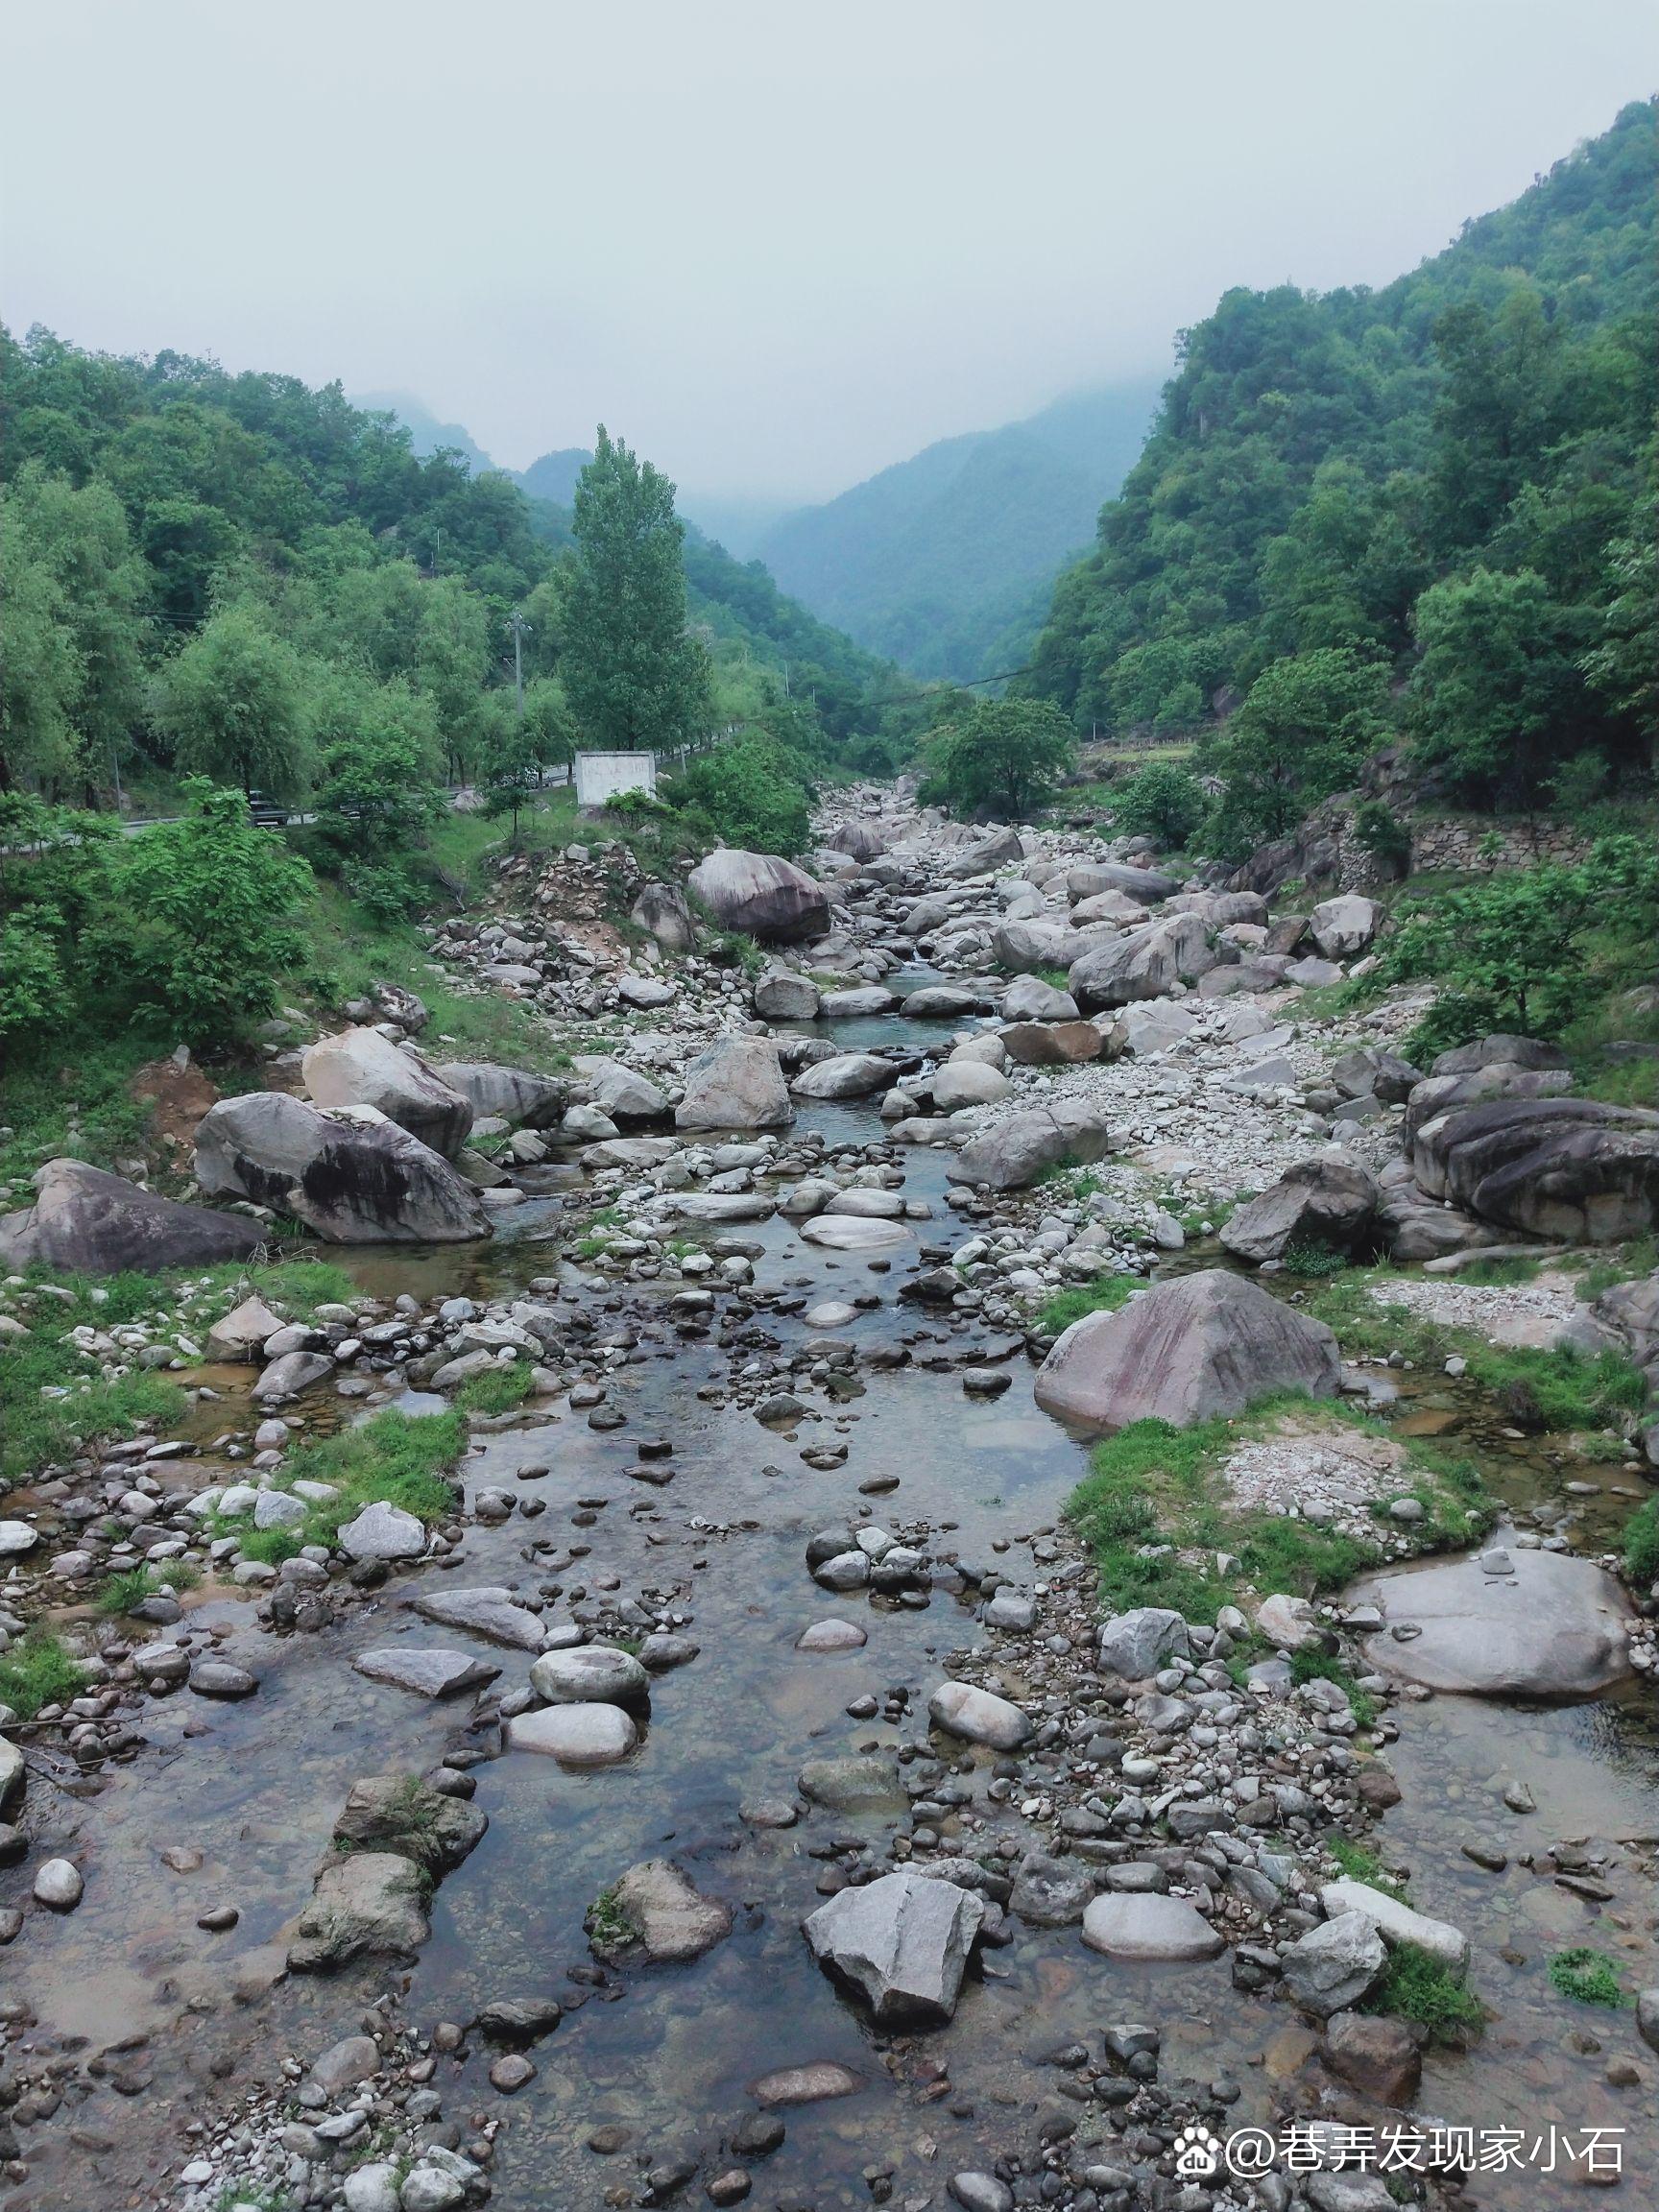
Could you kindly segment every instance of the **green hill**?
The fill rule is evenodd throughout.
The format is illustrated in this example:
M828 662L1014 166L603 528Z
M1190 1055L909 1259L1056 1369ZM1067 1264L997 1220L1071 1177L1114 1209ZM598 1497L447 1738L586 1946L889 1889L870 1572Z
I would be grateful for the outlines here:
M1149 379L1065 399L1022 423L942 441L826 503L786 517L762 539L760 553L784 589L866 645L921 676L967 678L985 673L988 649L1020 641L1020 617L1061 565L1091 535L1100 500L1115 491L1139 451L1156 403L1157 380Z
M1272 666L1332 652L1385 677L1390 715L1458 797L1517 803L1587 751L1614 768L1650 741L1654 686L1651 568L1659 143L1652 102L1626 107L1607 132L1558 163L1511 205L1469 223L1449 249L1382 290L1231 292L1181 342L1180 361L1142 457L1099 517L1094 549L1060 579L1025 688L1064 705L1083 727L1206 731Z

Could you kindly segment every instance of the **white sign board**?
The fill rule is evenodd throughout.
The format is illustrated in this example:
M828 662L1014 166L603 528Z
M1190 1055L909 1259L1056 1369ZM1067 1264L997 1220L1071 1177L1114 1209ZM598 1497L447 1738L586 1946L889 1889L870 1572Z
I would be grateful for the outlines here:
M585 808L601 806L607 800L626 791L640 791L653 798L656 794L656 759L651 752L578 753L575 757L575 781L578 805Z

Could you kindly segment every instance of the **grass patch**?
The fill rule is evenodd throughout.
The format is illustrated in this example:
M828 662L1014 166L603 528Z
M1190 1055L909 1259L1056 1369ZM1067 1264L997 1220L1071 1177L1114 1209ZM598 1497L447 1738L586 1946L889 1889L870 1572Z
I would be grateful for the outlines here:
M1324 1839L1324 1846L1345 1878L1363 1884L1391 1896L1403 1903L1407 1902L1406 1886L1392 1878L1369 1845L1340 1833L1334 1833Z
M1581 1945L1562 1952L1551 1962L1550 1980L1558 1993L1576 2002L1607 2008L1622 2008L1628 2001L1616 1961L1603 1953Z
M1646 1501L1625 1526L1623 1548L1624 1570L1633 1586L1644 1590L1659 1579L1659 1497Z
M483 1415L497 1415L513 1410L529 1397L534 1387L534 1372L527 1361L516 1361L471 1377L456 1391L454 1405L466 1412Z
M1146 1278L1131 1273L1110 1273L1056 1294L1045 1303L1035 1317L1035 1327L1043 1334L1057 1335L1075 1322L1095 1311L1117 1311L1135 1291L1145 1286Z
M1368 1729L1374 1725L1377 1715L1376 1702L1370 1694L1360 1689L1351 1671L1334 1659L1306 1647L1292 1653L1289 1662L1290 1679L1297 1686L1318 1679L1330 1681L1342 1691L1359 1727Z
M286 1527L256 1529L252 1516L215 1517L214 1533L234 1535L245 1557L277 1563L310 1545L332 1546L340 1527L372 1503L382 1502L404 1509L429 1527L454 1513L455 1496L445 1477L458 1462L465 1444L465 1416L454 1408L441 1415L408 1415L387 1408L367 1422L298 1449L289 1456L284 1488L301 1479L333 1485L337 1495L309 1504L305 1521Z
M1428 2031L1432 2041L1444 2044L1463 2043L1481 2032L1485 2016L1483 2006L1455 1972L1414 1944L1403 1942L1390 1947L1382 1979L1363 2002L1363 2010L1412 2020Z
M1503 1403L1522 1411L1549 1431L1566 1431L1604 1426L1643 1407L1646 1391L1643 1376L1630 1360L1610 1349L1589 1357L1567 1348L1551 1351L1499 1348L1478 1343L1468 1353L1471 1375Z
M126 1615L145 1599L168 1588L174 1592L193 1587L201 1578L199 1567L186 1560L179 1558L158 1568L143 1565L110 1575L99 1590L96 1602L100 1611L112 1616Z
M1382 1544L1300 1518L1234 1506L1216 1478L1231 1453L1294 1414L1375 1433L1376 1423L1338 1403L1313 1401L1296 1392L1266 1397L1241 1417L1216 1418L1181 1431L1159 1419L1138 1422L1095 1445L1090 1473L1068 1501L1065 1514L1095 1554L1101 1603L1115 1612L1144 1604L1171 1606L1192 1621L1213 1622L1219 1607L1252 1592L1314 1597L1342 1587L1385 1556ZM1494 1514L1472 1463L1441 1456L1412 1441L1407 1464L1388 1497L1409 1491L1424 1503L1424 1518L1407 1530L1414 1550L1431 1551L1466 1543Z
M22 1719L30 1719L45 1706L66 1703L81 1692L84 1670L57 1637L44 1630L33 1628L0 1657L0 1702L12 1707Z
M1659 1269L1659 1236L1647 1235L1600 1257L1582 1268L1576 1287L1578 1299L1592 1303L1607 1290L1624 1282L1647 1276Z

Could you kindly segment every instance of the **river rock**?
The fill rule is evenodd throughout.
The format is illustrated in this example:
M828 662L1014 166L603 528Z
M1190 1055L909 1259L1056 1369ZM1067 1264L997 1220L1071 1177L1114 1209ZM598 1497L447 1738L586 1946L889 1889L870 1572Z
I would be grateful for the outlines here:
M406 1600L412 1609L429 1621L468 1632L497 1645L539 1651L546 1631L541 1617L517 1602L506 1588L490 1586L460 1589L437 1589L417 1594Z
M440 1155L452 1160L463 1147L474 1116L468 1099L440 1079L421 1058L394 1044L373 1027L356 1027L320 1041L308 1048L302 1058L302 1078L313 1101L322 1108L373 1107Z
M893 1062L872 1053L841 1053L817 1062L794 1078L791 1088L796 1098L814 1100L839 1100L866 1096L888 1087L894 1079Z
M906 1868L835 1894L805 1920L803 1930L817 1961L858 1988L878 2025L923 2024L949 2020L954 2011L964 1972L984 1917L984 1904L974 1892Z
M993 1067L972 1062L953 1061L937 1070L931 1080L932 1101L937 1110L948 1113L965 1108L997 1103L1009 1095L1013 1088L1008 1078Z
M1095 1877L1089 1863L1074 1858L1057 1859L1040 1851L1029 1851L1021 1862L1009 1899L1010 1910L1033 1926L1054 1928L1078 1923L1095 1893Z
M1421 2078L1424 2034L1413 2023L1389 2017L1341 2011L1328 2020L1321 2054L1329 2070L1364 2095L1395 2107L1408 2106L1416 2097Z
M1018 1749L1031 1735L1033 1725L1028 1716L1012 1702L974 1685L949 1680L933 1693L929 1700L929 1718L937 1725L961 1738L1006 1753Z
M993 933L992 953L998 965L1008 974L1024 974L1061 964L1060 956L1070 931L1060 924L1035 920L1007 919Z
M805 1240L830 1250L851 1252L890 1250L912 1242L911 1233L902 1221L887 1218L826 1213L801 1222L798 1233Z
M1024 848L1017 831L1006 827L995 829L984 838L947 858L940 867L940 874L952 880L966 880L1016 863L1024 857Z
M1373 1578L1349 1593L1352 1604L1377 1604L1390 1626L1366 1638L1367 1663L1374 1671L1446 1692L1490 1696L1584 1698L1599 1693L1630 1672L1625 1621L1630 1607L1617 1580L1589 1559L1535 1549L1503 1552L1503 1572L1490 1572L1481 1565L1492 1553ZM1407 1623L1421 1631L1402 1642L1389 1631Z
M1060 1101L1053 1105L1019 1111L1009 1115L966 1144L946 1169L949 1181L1001 1190L1026 1188L1052 1166L1091 1164L1104 1158L1113 1147L1104 1109L1082 1101Z
M354 1671L368 1678L406 1690L427 1698L442 1699L481 1687L500 1673L500 1668L458 1650L400 1646L365 1650L354 1655L350 1663Z
M1157 1284L1115 1312L1088 1314L1063 1334L1038 1372L1034 1396L1045 1410L1097 1433L1115 1431L1141 1419L1159 1418L1181 1428L1221 1414L1235 1414L1269 1392L1291 1387L1321 1398L1337 1395L1341 1361L1331 1329L1275 1298L1253 1282L1220 1269L1208 1269Z
M891 1012L898 1002L895 995L883 986L868 985L830 991L823 994L821 1011L826 1020L837 1021L862 1018Z
M325 1240L336 1242L450 1242L489 1236L490 1220L478 1194L442 1156L373 1108L330 1113L281 1093L254 1093L220 1101L208 1110L196 1131L195 1173L204 1190L253 1199L301 1220Z
M329 1354L297 1348L272 1359L252 1387L251 1396L259 1405L273 1404L299 1394L332 1374L335 1362Z
M411 1959L428 1938L430 1883L420 1867L403 1855L365 1849L326 1863L317 1876L313 1896L299 1917L296 1939L289 1945L288 1965L295 1972L331 1971L366 1954Z
M797 1640L795 1647L798 1651L813 1653L840 1653L864 1647L868 1640L867 1631L856 1623L838 1618L830 1618L811 1624Z
M1410 1943L1460 1975L1467 1966L1470 1954L1469 1940L1463 1932L1451 1923L1423 1914L1386 1893L1356 1880L1342 1879L1324 1885L1319 1892L1321 1906L1329 1921L1350 1912L1359 1912L1372 1921L1386 1943Z
M1134 1680L1147 1680L1171 1657L1189 1657L1190 1648L1186 1621L1179 1612L1165 1608L1142 1607L1110 1618L1098 1631L1097 1671Z
M810 978L785 970L776 970L762 975L754 986L753 1002L756 1014L763 1020L807 1022L818 1018L822 1002L819 988Z
M551 1705L608 1704L636 1704L649 1696L649 1680L646 1671L637 1658L614 1647L593 1644L542 1653L531 1666L530 1682L539 1696Z
M8 1739L0 1737L0 1817L8 1818L24 1794L27 1776L27 1767L21 1750Z
M1009 985L1001 995L999 1009L1002 1020L1010 1023L1030 1022L1075 1022L1080 1010L1070 993L1058 989L1037 975L1025 974Z
M349 1856L366 1851L394 1855L415 1863L434 1880L462 1863L488 1830L488 1815L470 1801L450 1796L416 1774L390 1773L360 1778L352 1783L333 1831L336 1846Z
M556 1128L568 1099L568 1085L561 1079L493 1063L449 1062L435 1065L433 1071L439 1080L468 1102L475 1119L498 1118L516 1125L535 1129Z
M1659 2052L1659 1985L1640 1992L1636 2001L1636 2025L1643 2039L1654 2052Z
M762 942L794 942L823 935L829 926L828 898L823 886L795 865L780 857L723 848L711 852L689 875L689 891L710 910L722 927L752 935Z
M590 1936L591 1947L600 1958L649 1962L684 1962L702 1956L730 1934L733 1916L729 1907L699 1892L683 1870L670 1860L658 1859L632 1865L607 1894L607 1911L599 1927Z
M1014 2212L1016 2201L1012 2189L995 2175L976 2171L965 2171L952 2176L948 2185L950 2197L965 2212Z
M42 1863L36 1872L33 1886L33 1893L36 1901L54 1911L61 1912L70 1911L80 1903L84 1891L84 1878L77 1867L67 1859L52 1858Z
M675 1113L675 1126L682 1131L753 1130L782 1125L793 1119L793 1111L774 1043L762 1036L722 1037L690 1061L685 1072L685 1094Z
M40 1541L39 1532L30 1524L20 1519L0 1520L0 1558L17 1557L35 1550Z
M822 2060L774 2071L757 2080L749 2092L763 2109L769 2110L837 2099L857 2093L865 2084L862 2077L835 2061Z
M257 1295L248 1297L208 1329L205 1347L210 1359L233 1363L252 1360L269 1341L285 1324Z
M1316 1246L1353 1256L1374 1237L1382 1193L1376 1180L1364 1166L1334 1148L1294 1164L1276 1183L1236 1210L1219 1233L1224 1249L1254 1264L1283 1258L1288 1246Z
M32 1179L36 1194L32 1207L0 1217L0 1269L21 1271L32 1266L94 1275L158 1271L250 1259L260 1247L267 1233L256 1223L204 1207L175 1203L122 1178L71 1159L56 1159L37 1169Z
M348 1557L355 1561L391 1561L421 1557L427 1548L427 1534L421 1522L413 1514L382 1501L374 1501L339 1529L336 1541Z
M1281 1955L1286 1990L1301 2008L1321 2018L1352 2008L1375 1986L1386 1965L1386 1953L1375 1923L1365 1913L1350 1911L1320 1924L1296 1940Z
M1050 1022L1021 1022L1002 1029L999 1039L1009 1058L1022 1066L1059 1066L1087 1064L1106 1054L1106 1040L1101 1030L1089 1021L1072 1020Z
M1223 1936L1189 1901L1154 1892L1100 1895L1092 1900L1082 1916L1083 1942L1090 1948L1113 1958L1138 1961L1183 1961L1216 1958L1226 1947Z
M1071 867L1065 875L1064 886L1068 902L1073 905L1114 892L1129 899L1142 907L1163 902L1181 889L1176 879L1151 869L1112 862L1090 862Z
M509 1748L552 1756L562 1765L578 1769L614 1765L626 1757L637 1742L637 1730L630 1717L617 1706L607 1703L592 1702L581 1704L552 1705L513 1718L508 1724Z
M1381 923L1383 910L1376 902L1352 892L1329 899L1316 905L1308 916L1308 931L1319 952L1326 960L1338 961L1355 957L1370 945Z
M799 1773L799 1788L809 1801L830 1811L849 1815L888 1813L902 1809L908 1803L894 1764L880 1758L849 1756L806 1762Z

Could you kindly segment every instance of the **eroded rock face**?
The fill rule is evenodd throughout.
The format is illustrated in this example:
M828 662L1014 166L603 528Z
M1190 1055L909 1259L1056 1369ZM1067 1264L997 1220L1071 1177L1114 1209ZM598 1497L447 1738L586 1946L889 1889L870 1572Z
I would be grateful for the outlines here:
M709 854L691 873L688 886L726 928L739 930L765 942L795 942L825 934L829 925L828 898L823 886L792 863L776 856L722 848Z
M1415 1129L1411 1155L1418 1185L1432 1197L1450 1197L1485 1220L1531 1235L1574 1242L1609 1243L1647 1234L1659 1222L1659 1114L1570 1097L1510 1098L1437 1115Z
M1095 1433L1113 1431L1141 1419L1159 1418L1183 1428L1219 1414L1236 1413L1275 1389L1295 1388L1322 1398L1335 1395L1341 1378L1335 1336L1327 1327L1276 1299L1251 1281L1213 1268L1156 1285L1113 1313L1091 1313L1064 1333L1038 1372L1034 1395L1046 1410Z
M1288 1246L1312 1244L1350 1254L1358 1252L1374 1234L1382 1193L1374 1176L1360 1164L1334 1150L1296 1163L1276 1183L1236 1211L1219 1232L1225 1249L1255 1264L1283 1258Z
M68 1158L48 1162L33 1178L36 1194L34 1206L0 1218L0 1267L19 1271L33 1264L94 1275L159 1270L247 1259L259 1249L266 1235L257 1223L203 1207L176 1204L117 1176Z
M1502 1548L1412 1573L1379 1575L1353 1593L1357 1602L1380 1605L1388 1626L1368 1638L1367 1659L1375 1671L1445 1692L1493 1696L1582 1698L1606 1689L1630 1672L1625 1623L1628 1602L1616 1579L1590 1560L1548 1551Z
M683 1131L751 1130L781 1126L793 1120L793 1110L775 1045L764 1036L722 1037L692 1060L686 1071L684 1098L675 1111L675 1126Z
M468 1099L439 1078L422 1060L394 1045L376 1029L361 1026L319 1041L303 1054L302 1070L305 1086L315 1103L323 1107L373 1107L442 1156L452 1160L464 1144L474 1116Z
M803 1928L816 1960L857 1989L878 2024L921 2024L949 2020L954 2011L963 1976L985 1912L979 1897L952 1883L904 1868L863 1887L844 1889L810 1915Z
M256 1093L220 1101L204 1116L196 1133L195 1172L204 1190L247 1197L293 1215L328 1242L450 1242L491 1235L489 1217L476 1191L437 1153L377 1112L328 1113L281 1093Z

